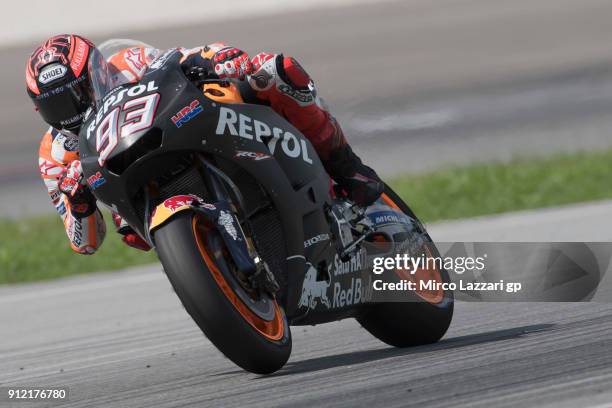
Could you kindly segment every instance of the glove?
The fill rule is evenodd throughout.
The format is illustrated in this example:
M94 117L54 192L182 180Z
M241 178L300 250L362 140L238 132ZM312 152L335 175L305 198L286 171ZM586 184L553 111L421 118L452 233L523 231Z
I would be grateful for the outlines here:
M253 72L253 67L251 62L247 53L236 48L226 47L217 52L213 57L214 70L217 76L222 79L229 78L235 78L244 79L245 77Z
M264 64L270 60L274 59L276 56L276 54L272 54L263 52L258 54L250 60L253 66L253 73L261 69L261 68Z
M122 241L129 246L143 251L149 251L151 248L151 246L135 232L119 214L113 212L111 213L113 222L119 234L123 235Z
M58 178L58 188L66 197L70 205L71 214L77 218L85 218L92 214L96 211L96 200L88 187L84 183L84 178L81 163L78 159L68 165L62 172Z
M199 52L197 52L187 56L185 60L181 64L182 69L188 79L196 84L196 86L200 86L203 82L213 74L213 67L211 61L208 59L203 58Z

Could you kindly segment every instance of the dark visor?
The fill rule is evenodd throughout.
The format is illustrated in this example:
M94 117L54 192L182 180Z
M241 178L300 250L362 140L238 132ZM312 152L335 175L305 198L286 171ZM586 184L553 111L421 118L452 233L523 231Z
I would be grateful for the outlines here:
M88 79L83 79L80 81L76 80L70 84L44 92L40 95L34 98L34 103L42 117L48 124L58 129L73 129L81 124L84 112L91 106L91 91Z

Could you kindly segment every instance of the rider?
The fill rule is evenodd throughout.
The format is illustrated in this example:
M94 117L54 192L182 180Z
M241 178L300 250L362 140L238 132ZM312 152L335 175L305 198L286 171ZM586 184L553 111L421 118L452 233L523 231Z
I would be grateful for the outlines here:
M79 158L78 133L87 109L93 106L88 62L96 52L94 44L81 36L71 34L51 37L34 50L27 62L26 71L27 92L44 121L51 126L43 137L39 152L39 168L52 202L62 217L73 250L83 254L91 254L99 247L105 236L105 225L93 195L83 179ZM320 157L328 173L355 202L364 206L374 202L381 194L383 185L374 171L362 163L349 146L338 123L322 105L318 97L312 80L295 59L278 54L260 53L251 59L244 51L217 42L207 46L191 49L177 48L183 54L181 62L186 72L203 74L214 70L217 77L247 79L259 103L266 104L288 120L310 140ZM107 60L116 84L138 81L144 74L149 64L162 54L160 50L142 46L122 49ZM126 244L147 251L150 246L117 214L113 213L113 221Z

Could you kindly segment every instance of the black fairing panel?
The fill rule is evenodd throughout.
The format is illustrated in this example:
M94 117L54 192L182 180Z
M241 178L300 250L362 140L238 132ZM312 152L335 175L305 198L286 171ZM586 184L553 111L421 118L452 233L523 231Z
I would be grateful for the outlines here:
M200 152L209 157L221 157L249 173L267 192L278 210L283 225L289 274L289 286L299 291L304 273L304 240L312 236L329 232L323 209L325 202L329 202L329 179L312 145L298 130L267 106L250 104L227 104L210 100L182 74L177 56L166 63L164 67L147 73L138 84L124 86L111 92L104 101L108 107L87 118L80 135L81 159L86 177L103 178L104 182L96 184L93 193L101 201L121 214L129 224L144 236L143 210L133 203L132 199L153 176L167 172L176 165L175 158L186 152ZM122 108L130 100L154 93L160 94L151 126L124 138L119 137L116 145L101 167L96 149L98 125L114 109ZM202 110L177 127L171 118L187 107L192 106L197 100ZM119 109L118 128L131 120L123 110ZM124 159L119 170L111 171L108 164L117 158ZM288 293L288 305L297 304L298 293ZM261 159L255 160L241 152L257 153Z

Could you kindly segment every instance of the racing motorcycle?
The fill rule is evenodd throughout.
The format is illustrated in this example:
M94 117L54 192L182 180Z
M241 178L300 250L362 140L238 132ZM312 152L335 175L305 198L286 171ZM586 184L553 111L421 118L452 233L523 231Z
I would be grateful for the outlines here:
M401 252L414 254L423 249L435 256L435 246L414 213L388 186L378 202L367 208L356 207L337 187L330 189L330 179L311 144L298 130L267 106L249 103L249 88L244 82L221 80L212 75L194 82L181 68L179 50L168 50L152 62L139 82L115 86L105 61L113 52L142 44L129 40L109 40L99 47L100 56L89 63L96 106L88 111L79 136L81 160L87 182L98 200L122 216L154 249L181 303L210 341L226 356L243 369L256 373L272 373L285 365L292 348L290 325L311 325L354 317L366 330L384 342L399 348L438 341L450 325L454 304L452 292L439 289L408 291L404 300L377 299L373 289L372 257ZM446 270L423 269L407 278L449 282ZM400 280L404 271L396 270L391 274Z

